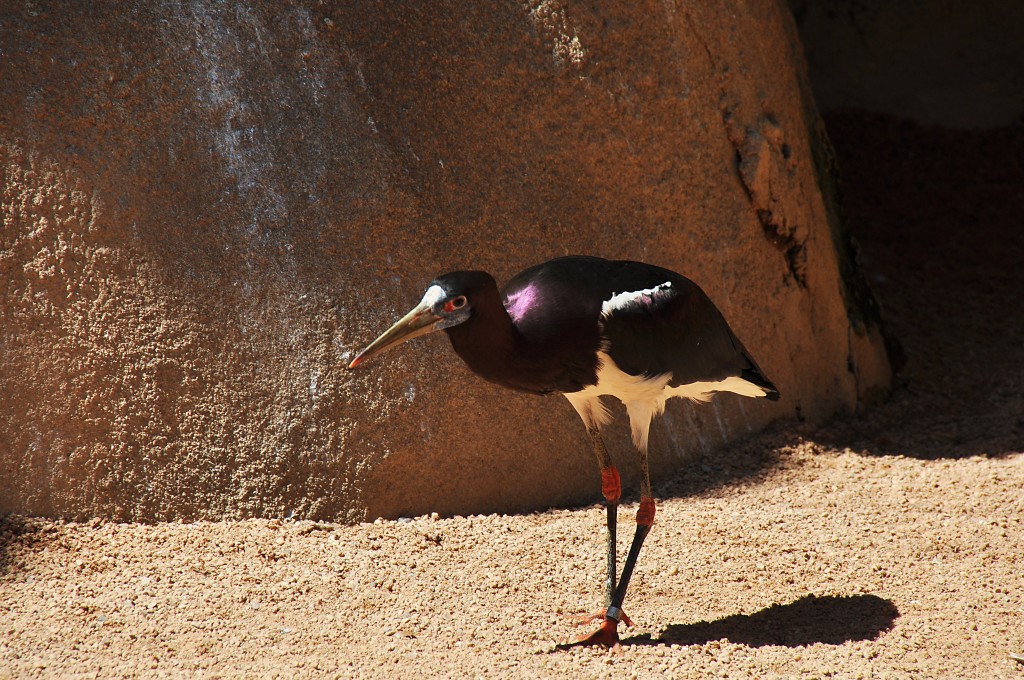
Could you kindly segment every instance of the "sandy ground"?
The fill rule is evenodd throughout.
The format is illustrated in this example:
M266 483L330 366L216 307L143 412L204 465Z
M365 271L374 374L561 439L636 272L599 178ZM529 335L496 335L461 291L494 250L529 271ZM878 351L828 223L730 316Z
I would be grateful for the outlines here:
M782 436L728 452L693 477L706 484L754 463L767 446L779 457L768 477L665 500L626 607L636 624L619 650L555 648L581 633L566 617L598 607L602 574L601 509L558 510L536 515L430 519L342 527L304 522L258 521L151 526L104 524L83 525L8 521L0 629L0 662L10 676L275 676L626 677L909 677L1022 678L1024 671L1007 654L1024 648L1022 572L1024 456L926 461L897 456L871 457L800 443L784 445Z
M597 506L521 516L425 517L352 526L283 521L144 525L104 523L74 524L17 517L0 519L0 678L45 677L697 677L942 677L1024 679L1024 665L1008 655L1024 652L1024 285L1019 215L1024 213L1024 135L1020 129L973 135L930 130L864 116L836 116L829 121L846 174L847 211L864 245L865 264L908 359L892 400L863 417L813 429L790 422L734 448L698 459L683 475L658 486L659 514L625 604L637 627L623 630L624 645L612 650L558 647L584 633L568 617L600 606L603 568L603 511ZM628 535L635 505L619 511Z

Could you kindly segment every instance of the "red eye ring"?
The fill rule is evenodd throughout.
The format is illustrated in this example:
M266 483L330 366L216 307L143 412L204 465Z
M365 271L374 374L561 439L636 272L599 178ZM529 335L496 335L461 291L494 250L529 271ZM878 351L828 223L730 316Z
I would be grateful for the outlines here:
M443 310L449 313L466 306L467 300L465 296L457 296L445 302Z

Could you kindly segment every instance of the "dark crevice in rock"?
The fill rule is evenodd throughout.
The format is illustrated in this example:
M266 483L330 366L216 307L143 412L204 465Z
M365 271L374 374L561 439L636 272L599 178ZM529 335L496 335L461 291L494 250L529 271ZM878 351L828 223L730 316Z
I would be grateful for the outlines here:
M757 215L766 236L771 243L782 252L785 258L789 272L801 288L807 288L807 258L805 246L802 240L798 240L792 232L788 233L784 225L775 220L771 210L763 209L757 209Z
M761 116L760 129L740 125L726 93L723 88L720 106L722 119L728 138L734 149L737 175L766 237L784 256L790 276L802 289L807 289L807 258L805 246L806 230L799 230L796 225L791 224L773 207L777 202L774 192L773 179L775 175L788 172L786 166L791 156L791 147L781 141L781 132L773 114L767 113Z
M875 330L881 333L893 373L900 370L906 361L901 343L884 322L879 304L864 274L859 262L859 246L846 225L846 219L842 206L841 174L832 144L822 121L815 111L813 123L808 113L808 126L811 133L811 147L813 164L826 209L829 226L837 256L837 264L842 285L841 290L851 325L851 331L863 335Z
M776 201L771 184L773 173L788 173L792 163L792 146L782 140L782 132L776 116L764 110L756 127L744 124L738 111L739 103L733 100L727 81L730 77L730 68L715 58L712 50L687 14L683 12L684 19L706 54L718 84L720 113L725 133L735 152L735 166L739 182L761 225L767 239L783 254L790 277L802 289L807 289L807 257L805 247L807 231L789 223L772 206Z

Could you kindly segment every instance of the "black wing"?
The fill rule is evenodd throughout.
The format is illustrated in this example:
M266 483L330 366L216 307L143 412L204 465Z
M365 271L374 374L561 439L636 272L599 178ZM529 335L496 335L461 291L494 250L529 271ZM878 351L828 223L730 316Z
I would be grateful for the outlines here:
M508 282L502 300L526 346L532 348L532 370L522 372L537 379L519 389L571 392L596 383L596 353L603 347L622 370L633 375L673 374L672 386L739 376L769 391L769 398L777 398L776 388L767 380L712 302L696 284L675 272L653 265L629 261L612 261L586 256L569 256L549 261L525 270ZM605 305L617 295L613 310L605 314ZM628 295L641 291L650 291L649 295Z
M736 375L766 390L769 398L778 399L778 390L764 375L750 354L731 330L721 313L699 286L687 278L673 272L648 265L640 265L651 270L640 276L634 275L618 285L627 284L621 292L645 293L621 296L604 318L603 334L608 353L621 370L632 375L672 374L670 385L675 386L702 381L718 381Z

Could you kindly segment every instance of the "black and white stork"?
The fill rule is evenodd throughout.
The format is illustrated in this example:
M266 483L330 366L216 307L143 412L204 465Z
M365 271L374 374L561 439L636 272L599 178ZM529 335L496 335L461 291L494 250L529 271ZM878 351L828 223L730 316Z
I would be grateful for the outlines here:
M538 394L562 393L582 418L599 465L607 511L607 608L593 618L604 618L599 629L579 643L611 646L618 643L617 624L625 619L622 604L637 558L655 517L647 455L649 426L653 417L662 413L669 397L681 397L704 403L717 391L778 400L779 394L705 293L691 280L667 269L634 261L611 261L595 257L569 256L539 264L516 275L500 293L493 276L481 271L455 271L432 280L419 304L353 359L349 369L406 340L438 330L446 331L455 351L478 376L508 388ZM640 500L634 537L620 577L616 580L616 516L621 493L620 477L600 434L610 417L601 397L614 396L625 405L640 466Z

